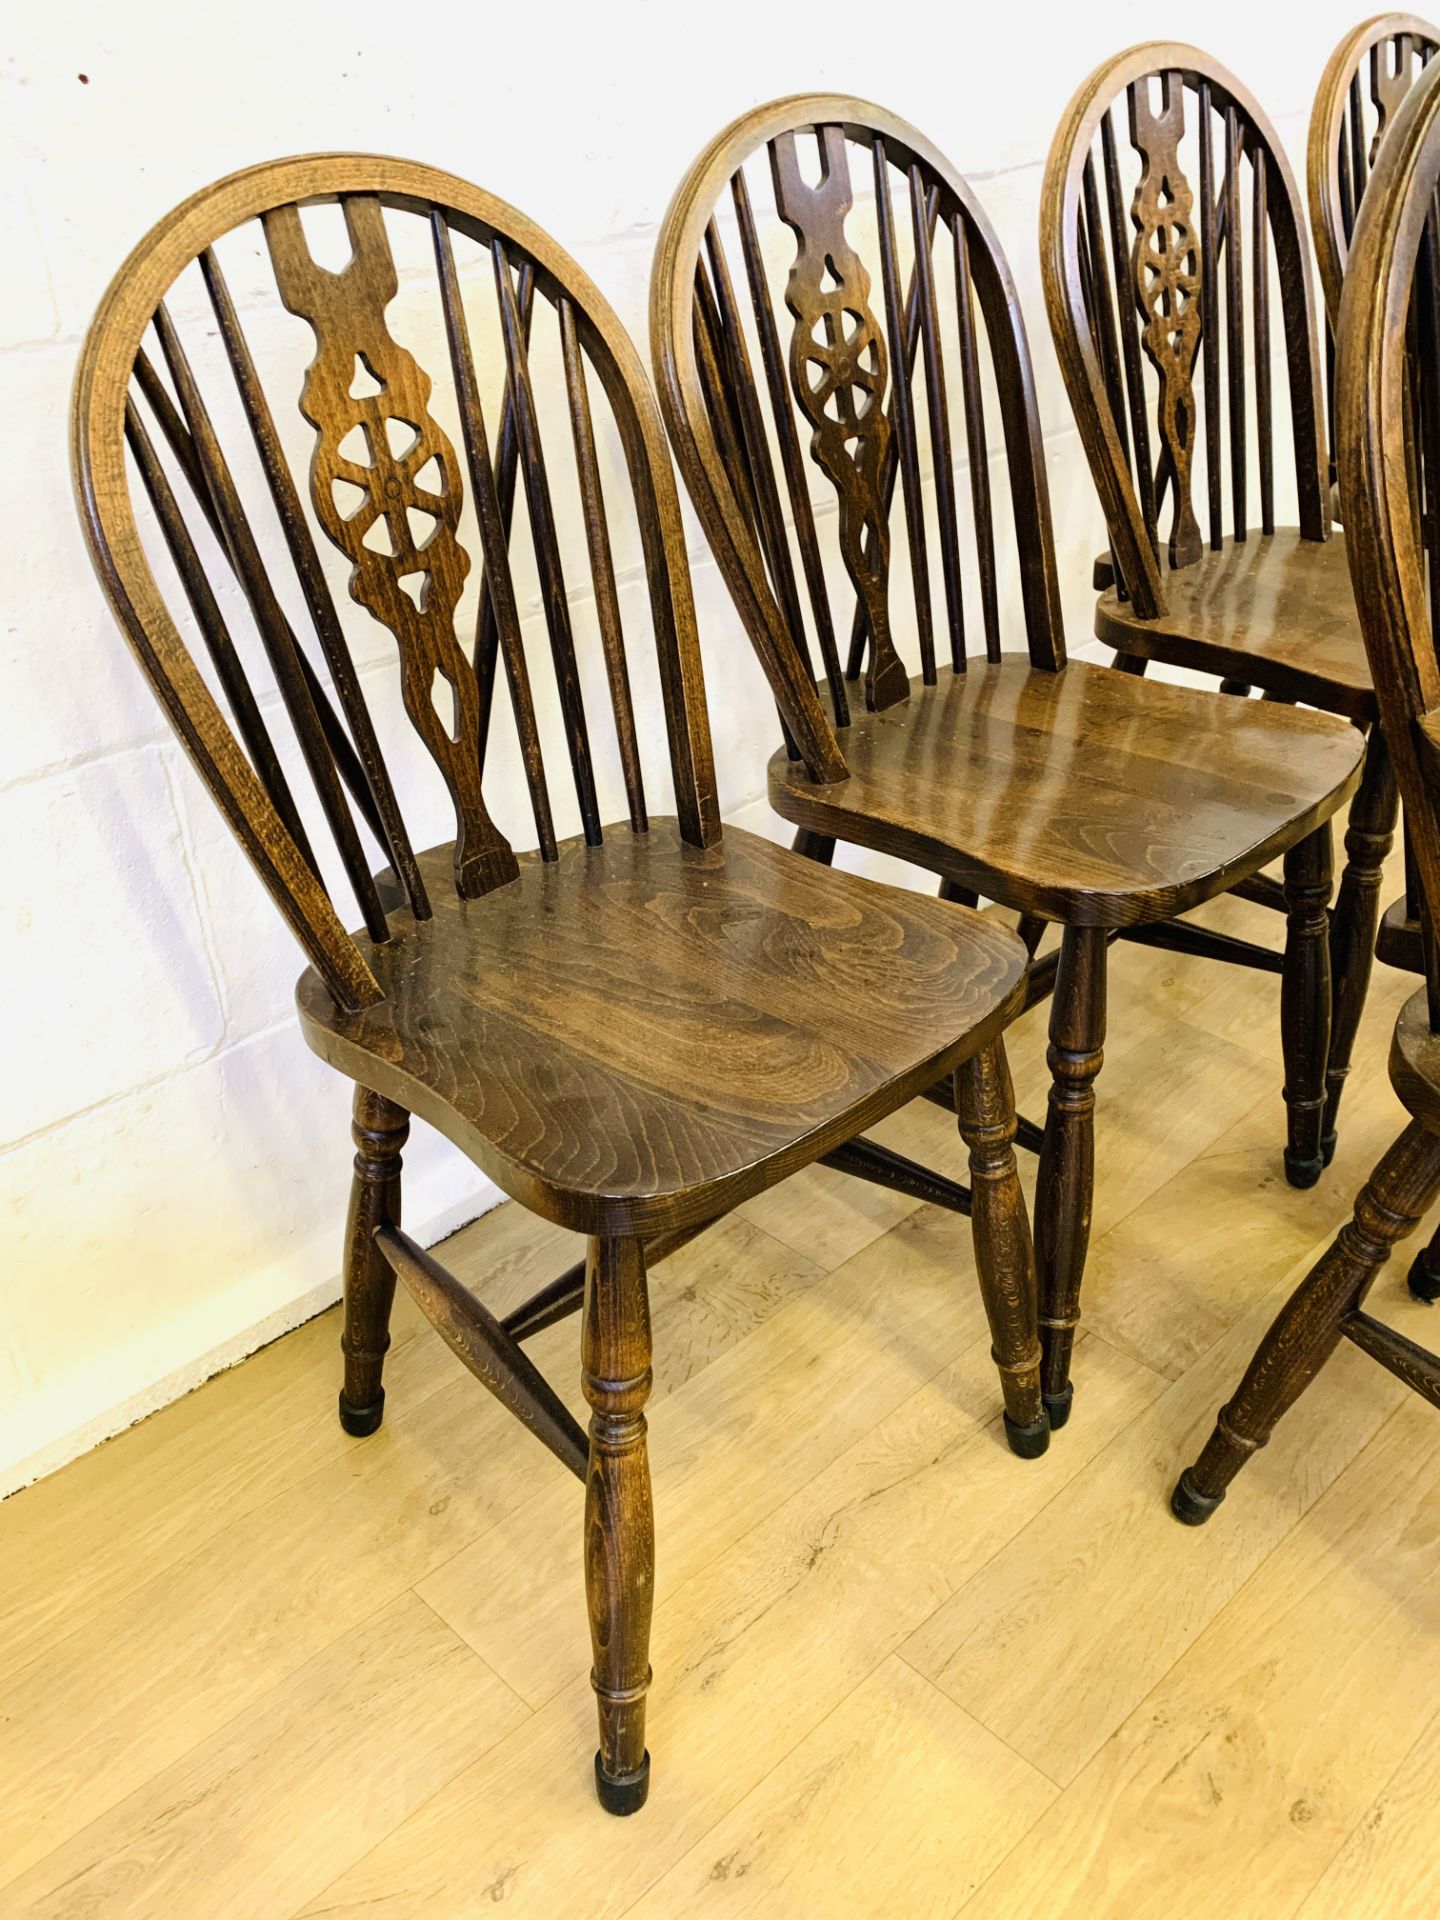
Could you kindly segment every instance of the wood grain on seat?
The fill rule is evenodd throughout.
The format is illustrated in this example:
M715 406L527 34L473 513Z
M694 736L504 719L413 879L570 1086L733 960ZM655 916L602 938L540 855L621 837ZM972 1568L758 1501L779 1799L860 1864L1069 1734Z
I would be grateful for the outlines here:
M1007 905L1072 924L1125 925L1183 911L1219 893L1329 815L1359 774L1364 742L1356 729L1331 716L1217 698L1205 691L1119 675L1109 668L1073 661L1061 675L1033 670L1023 657L960 676L944 674L931 690L914 681L909 705L856 716L846 740L849 781L818 787L780 752L770 762L771 805L799 825L915 861Z
M999 1032L1018 1006L1026 954L1014 935L971 912L818 866L732 827L712 849L689 846L672 822L655 821L645 836L613 831L599 847L568 840L554 863L522 854L519 883L467 902L436 884L429 921L395 913L393 939L368 954L385 997L355 1014L342 1013L312 970L297 992L307 1040L326 1060L429 1121L515 1196L557 1223L587 1233L653 1233L716 1215L858 1132ZM421 856L422 871L443 877L451 853L442 847Z
M1304 539L1297 528L1279 528L1271 536L1253 532L1240 544L1227 537L1218 551L1206 549L1192 565L1165 571L1165 602L1155 619L1141 619L1111 586L1096 603L1095 630L1099 639L1125 653L1238 679L1288 700L1308 702L1368 724L1376 715L1373 683L1354 601L1344 534L1337 529L1325 543Z

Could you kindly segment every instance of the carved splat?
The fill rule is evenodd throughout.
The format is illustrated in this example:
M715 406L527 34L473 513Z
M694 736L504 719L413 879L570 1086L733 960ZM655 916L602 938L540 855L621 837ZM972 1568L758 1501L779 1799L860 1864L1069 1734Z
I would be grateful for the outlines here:
M865 610L872 645L866 679L867 705L876 710L908 699L908 677L891 640L888 616L889 539L881 483L891 427L884 408L888 364L885 340L869 306L870 276L845 237L845 220L853 205L843 129L831 125L818 130L823 175L815 187L802 179L793 132L778 136L770 147L777 211L797 237L797 251L784 296L795 321L789 359L791 380L801 409L812 425L811 454L835 487L838 496L839 540L844 563Z
M318 266L308 250L298 210L292 205L266 214L263 227L285 308L313 326L318 351L306 374L299 410L317 430L309 480L315 512L327 536L351 560L350 596L392 632L400 652L403 696L406 712L444 776L456 808L455 874L459 895L473 898L517 876L517 859L487 814L480 783L478 691L472 667L456 637L455 612L471 563L456 534L464 496L452 443L429 413L431 382L409 352L390 337L384 313L398 286L379 201L369 196L350 196L341 203L354 254L338 274Z
M1158 115L1151 110L1147 81L1129 89L1130 138L1144 165L1130 209L1136 235L1131 258L1134 289L1144 326L1142 336L1145 352L1158 373L1160 387L1161 483L1170 482L1174 507L1168 546L1171 566L1182 567L1199 561L1203 543L1191 502L1191 475L1196 423L1193 371L1201 336L1200 261L1194 225L1192 192L1179 163L1179 149L1184 130L1182 79L1177 73L1160 76L1162 108Z
M1382 42L1371 49L1370 94L1377 113L1377 123L1369 151L1369 165L1373 170L1384 137L1393 116L1400 108L1416 77L1416 41L1412 35L1400 34L1390 41Z

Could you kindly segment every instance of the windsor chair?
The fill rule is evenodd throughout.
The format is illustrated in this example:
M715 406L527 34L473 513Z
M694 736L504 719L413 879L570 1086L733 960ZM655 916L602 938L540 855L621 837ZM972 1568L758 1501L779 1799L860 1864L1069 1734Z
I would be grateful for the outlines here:
M1346 1338L1440 1408L1440 1358L1364 1312L1366 1295L1392 1247L1409 1234L1440 1193L1440 963L1433 934L1440 901L1440 579L1434 536L1440 513L1440 91L1440 63L1431 63L1398 110L1378 157L1354 226L1339 313L1337 372L1337 448L1356 597L1363 616L1378 700L1409 825L1425 949L1425 984L1399 1013L1390 1049L1390 1079L1411 1120L1371 1173L1349 1221L1273 1322L1198 1459L1181 1474L1171 1502L1176 1516L1191 1525L1208 1520L1240 1469Z
M1119 933L1164 944L1170 917L1223 891L1283 851L1290 920L1284 969L1291 1156L1318 1173L1329 996L1324 939L1329 883L1328 820L1357 779L1360 742L1333 718L1251 706L1066 660L1054 564L1047 483L1026 338L1011 275L981 208L960 176L919 132L877 106L845 97L807 94L745 114L710 141L679 186L661 229L652 279L651 341L662 406L683 475L780 711L783 744L769 763L769 800L813 858L828 861L838 840L893 854L936 875L952 898L987 897L1017 911L1032 953L1046 921L1062 927L1060 952L1034 974L1055 984L1048 1057L1052 1078L1045 1129L1021 1140L1040 1149L1036 1213L1046 1405L1053 1429L1069 1416L1070 1364L1091 1215L1095 1096L1105 1034L1107 945ZM1010 512L992 479L984 418L991 381L1002 422ZM751 316L747 324L725 248L738 240ZM848 655L842 666L832 595L847 589ZM801 435L836 511L812 501ZM969 515L956 496L957 441L969 464ZM913 679L896 646L909 628L919 660ZM932 606L931 556L939 551L942 613ZM898 491L905 508L905 542L890 523ZM958 383L964 410L953 429L947 400ZM1002 652L1002 628L1023 640L1024 653ZM824 670L826 698L816 689L811 636ZM791 317L787 345L777 318L781 298ZM874 201L856 206L858 186L873 182ZM923 364L925 401L913 392L917 360Z
M1334 465L1335 339L1344 276L1356 215L1381 145L1408 90L1440 45L1440 30L1411 14L1382 14L1354 29L1336 48L1324 71L1311 114L1307 158L1311 221L1326 310L1326 353L1333 516L1341 519ZM1417 887L1406 845L1406 892L1380 914L1375 956L1386 964L1418 974L1424 971ZM1413 1260L1407 1281L1416 1297L1432 1302L1440 1296L1440 1239L1438 1235Z
M1108 527L1110 563L1098 571L1094 631L1133 676L1153 660L1219 677L1223 692L1305 704L1346 717L1367 734L1364 771L1348 815L1343 873L1328 928L1334 1011L1327 1064L1322 1160L1333 1158L1339 1107L1373 962L1383 862L1392 844L1398 804L1340 536L1331 539L1320 377L1306 240L1297 192L1283 148L1257 103L1225 68L1195 47L1152 41L1103 62L1082 84L1064 113L1050 148L1042 190L1041 261L1048 315L1067 390ZM1276 526L1271 296L1278 298L1292 434L1299 527ZM1283 889L1260 873L1236 891L1270 908L1284 908ZM1203 440L1206 527L1202 529L1192 497ZM1127 142L1116 132L1117 111L1124 112ZM1249 510L1258 491L1259 528Z
M355 1179L346 1230L343 1425L362 1436L381 1424L388 1319L397 1275L461 1361L585 1486L584 1547L600 1731L595 1777L603 1806L623 1814L644 1802L653 1544L644 1408L651 1378L646 1268L741 1200L846 1145L860 1129L952 1071L961 1130L971 1148L973 1231L1013 1443L1042 1448L1032 1246L1012 1150L1016 1119L1000 1033L1024 996L1024 946L977 914L829 871L719 822L686 552L663 429L634 348L594 285L547 235L507 205L449 175L398 160L334 154L279 162L234 175L179 206L134 251L105 296L82 353L73 415L77 495L91 553L114 613L192 761L310 960L296 995L305 1040L354 1084ZM412 1113L442 1132L516 1200L589 1238L585 1264L500 1321L401 1229L401 1152ZM589 1435L523 1352L525 1337L577 1310ZM503 669L536 850L517 852L500 823L494 696ZM453 839L416 853L399 797L413 727L415 808L427 781L454 817ZM676 815L656 817L641 748L664 729ZM473 658L459 633L470 542L479 550ZM574 798L548 784L542 734L565 738ZM579 643L587 628L566 568L586 570L596 668ZM321 265L310 221L337 221L342 263ZM449 377L440 390L415 356L428 343ZM263 379L244 313L274 349ZM527 653L543 620L550 662L542 674ZM643 623L653 631L653 662L624 640ZM593 715L604 701L614 722L608 754ZM292 473L293 455L309 461L308 502ZM348 935L340 911L352 897L362 930ZM541 613L522 621L531 582Z

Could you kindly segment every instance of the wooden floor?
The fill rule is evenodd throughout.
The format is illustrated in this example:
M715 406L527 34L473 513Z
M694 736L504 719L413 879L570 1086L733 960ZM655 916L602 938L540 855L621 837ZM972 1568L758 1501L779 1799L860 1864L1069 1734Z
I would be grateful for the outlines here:
M1378 968L1330 1176L1308 1195L1284 1185L1276 979L1124 946L1115 950L1092 1251L1073 1420L1038 1463L1005 1450L965 1222L819 1171L789 1182L656 1271L652 1443L658 1534L650 1806L629 1822L601 1815L592 1794L593 1714L579 1567L579 1488L477 1388L411 1311L399 1309L385 1429L356 1443L335 1425L338 1316L329 1313L0 1509L0 1914L445 1920L450 1916L818 1916L1398 1920L1440 1912L1440 1419L1352 1349L1344 1349L1204 1531L1182 1530L1165 1501L1263 1327L1401 1121L1382 1066L1393 1014L1414 983ZM571 1239L506 1206L451 1242L452 1262L492 1303L511 1304L575 1257ZM921 1103L881 1136L955 1167L960 1147L943 1113ZM1440 1315L1409 1301L1398 1260L1376 1285L1374 1311L1433 1344ZM1043 1114L1043 1031L1033 1015L1010 1044L1023 1109ZM579 1407L576 1321L531 1348ZM1275 917L1226 902L1205 918L1275 940Z

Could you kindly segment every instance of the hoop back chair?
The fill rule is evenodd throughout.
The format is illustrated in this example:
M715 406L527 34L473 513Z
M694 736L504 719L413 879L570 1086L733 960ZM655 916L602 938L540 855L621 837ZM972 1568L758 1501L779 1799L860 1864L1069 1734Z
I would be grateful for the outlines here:
M1424 984L1398 1014L1388 1059L1391 1082L1411 1118L1369 1177L1349 1221L1276 1318L1197 1461L1181 1475L1171 1503L1178 1518L1196 1525L1211 1515L1240 1467L1256 1452L1344 1338L1358 1346L1435 1406L1440 1407L1440 1357L1364 1312L1365 1297L1392 1247L1410 1233L1440 1193L1440 953L1435 938L1440 891L1440 578L1435 538L1440 506L1440 63L1431 63L1399 110L1378 156L1354 227L1340 310L1337 395L1338 451L1354 582L1373 662L1376 691L1404 805L1418 887L1425 959Z
M1094 1082L1103 1058L1106 944L1121 930L1164 943L1165 922L1285 850L1291 865L1290 1045L1294 1145L1317 1169L1329 992L1319 968L1329 876L1325 821L1352 786L1359 752L1346 727L1313 715L1281 714L1066 662L1043 450L1030 358L1014 283L989 221L965 182L923 134L878 106L845 96L802 95L741 116L703 149L674 195L658 238L651 296L651 347L662 407L683 476L779 709L783 743L769 764L770 804L800 831L796 847L827 861L838 839L892 854L937 874L951 898L986 896L1017 910L1032 952L1047 919L1063 926L1061 949L1033 968L1034 999L1053 984L1048 1120L1020 1137L1042 1151L1036 1206L1046 1403L1053 1426L1064 1422L1093 1187ZM990 446L986 419L999 419L1004 459Z
M831 1152L952 1068L974 1173L973 1230L1009 1414L1042 1443L1032 1251L1013 1155L1014 1110L999 1034L1023 998L1024 947L972 913L829 872L738 830L721 834L687 563L663 428L632 344L577 264L520 213L452 176L402 161L332 154L254 167L193 197L151 231L111 284L83 349L73 410L76 489L90 549L115 615L192 761L310 960L297 997L308 1044L354 1083L355 1182L346 1234L343 1423L358 1435L381 1424L387 1324L397 1275L470 1371L586 1485L584 1548L600 1725L597 1789L611 1812L643 1802L653 1541L644 1411L651 1378L646 1268L746 1196ZM589 1239L587 1260L501 1322L400 1229L400 1153L413 1112L441 1130L512 1197ZM592 1413L588 1436L523 1351L525 1337L583 1307L580 1379ZM453 837L417 853L401 807L399 765L453 817ZM523 779L534 850L519 852L500 824L499 755L508 746ZM312 360L264 380L249 341L295 323ZM650 627L659 722L644 725L641 651L624 638ZM340 223L341 262L322 265L314 221ZM450 378L438 388L416 354L428 338ZM644 746L664 727L669 768L645 767ZM284 428L296 431L309 485L296 482ZM503 739L497 689L503 670L514 736ZM272 396L288 386L300 416L277 414ZM668 777L675 817L651 810Z
M1095 631L1129 672L1143 674L1150 659L1217 676L1224 691L1316 706L1369 729L1365 772L1349 813L1343 874L1329 925L1334 1011L1327 1067L1324 1160L1333 1158L1338 1111L1372 966L1382 867L1393 837L1397 803L1341 540L1332 540L1320 367L1304 216L1284 148L1257 102L1229 71L1197 47L1152 41L1102 62L1077 90L1056 129L1042 187L1041 262L1051 332L1107 525L1111 554L1097 573ZM1276 387L1272 356L1282 349L1289 438L1298 526L1277 525ZM1260 874L1236 891L1280 909L1281 889Z
M1356 215L1381 145L1410 86L1440 45L1440 30L1413 15L1388 12L1359 25L1343 38L1326 64L1312 109L1307 150L1307 175L1310 218L1325 305L1328 426L1331 452L1332 516L1342 520L1335 466L1335 337L1344 275ZM1375 956L1388 965L1415 972L1423 971L1413 877L1407 876L1407 893L1381 913Z
M1325 66L1312 109L1307 142L1307 183L1311 225L1324 302L1333 388L1334 338L1356 218L1379 153L1408 92L1440 46L1440 30L1414 14L1382 13L1356 27L1338 44Z

